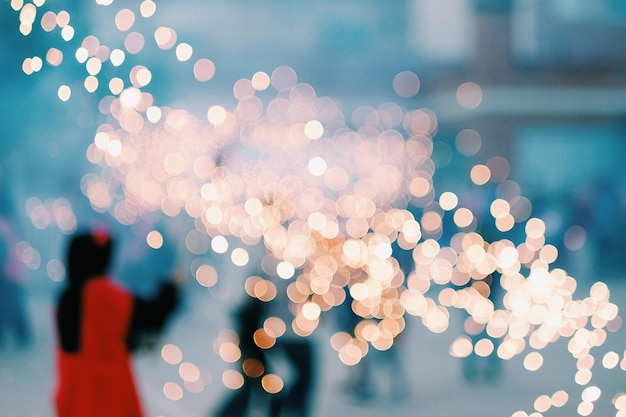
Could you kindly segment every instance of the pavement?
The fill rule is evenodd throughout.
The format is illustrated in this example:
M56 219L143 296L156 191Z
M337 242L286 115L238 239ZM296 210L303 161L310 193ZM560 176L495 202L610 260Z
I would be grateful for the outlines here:
M578 412L583 389L588 386L598 386L603 394L593 404L592 416L604 417L618 415L613 402L615 395L626 390L626 372L620 369L605 369L601 364L604 353L614 350L623 358L626 343L625 330L609 333L606 342L592 352L595 358L592 380L584 387L575 383L576 361L567 351L567 340L562 339L540 351L544 358L544 365L533 373L523 368L524 354L502 362L501 375L494 379L477 378L471 382L463 378L460 360L451 357L448 352L449 346L459 332L461 316L456 317L453 311L449 330L440 334L434 334L425 329L418 318L410 317L407 322L407 334L399 350L407 383L408 395L402 401L390 393L391 379L399 377L380 352L372 357L374 365L373 379L378 388L376 396L366 401L348 395L344 386L354 369L343 365L330 345L329 338L333 331L332 321L323 322L312 338L318 352L318 378L314 393L315 403L312 417L380 416L449 417L507 417L574 416L587 414ZM173 321L154 349L138 353L134 359L135 372L147 417L211 417L211 411L230 393L221 383L221 373L229 367L214 352L214 342L221 329L228 326L228 317L224 312L229 301L215 298L203 291L193 291L187 299L185 308ZM53 417L51 397L54 385L53 337L51 324L52 298L47 292L36 292L27 299L35 337L33 343L24 350L8 343L0 352L0 417ZM192 363L199 369L203 385L185 388L177 365L171 365L162 360L160 347L166 343L178 346L183 355L182 362ZM543 395L551 396L560 389L566 391L570 398L563 407L552 407L539 413L535 407L535 400ZM608 282L612 295L611 299L623 311L626 306L626 284L615 277ZM169 399L164 392L165 386L181 388L182 397ZM581 283L578 288L588 290L591 283ZM256 411L250 417L261 417L263 413Z

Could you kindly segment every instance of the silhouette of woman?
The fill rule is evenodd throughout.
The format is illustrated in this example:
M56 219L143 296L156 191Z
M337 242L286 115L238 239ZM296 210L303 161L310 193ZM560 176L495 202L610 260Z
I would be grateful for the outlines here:
M67 254L68 284L60 296L56 313L56 323L58 340L57 357L58 377L55 395L55 409L58 417L100 417L109 416L142 417L143 413L132 373L130 361L132 349L138 345L137 335L140 330L151 329L155 331L161 329L178 302L177 288L171 283L162 284L157 297L152 300L139 299L106 275L113 249L113 240L106 231L99 230L89 233L79 233L71 239Z

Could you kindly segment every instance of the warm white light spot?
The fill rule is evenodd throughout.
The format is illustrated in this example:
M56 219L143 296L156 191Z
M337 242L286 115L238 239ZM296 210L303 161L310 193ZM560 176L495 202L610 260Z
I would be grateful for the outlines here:
M212 266L204 264L198 267L195 274L196 281L201 285L205 287L212 287L217 283L218 279L217 271Z
M52 66L58 66L62 63L63 59L63 52L56 48L50 48L47 53L46 56L46 61Z
M603 356L602 363L603 366L608 369L612 369L616 367L619 363L620 359L620 355L615 352L612 351L608 352Z
M295 269L293 265L289 262L285 261L281 261L277 266L276 271L277 269L277 274L280 278L284 279L288 279L292 277L295 273Z
M473 167L470 172L470 177L473 183L477 185L484 185L490 180L491 176L491 171L486 165L478 164Z
M457 207L458 202L458 198L455 193L449 192L446 192L442 193L439 199L439 203L442 209L448 211L452 210Z
M229 245L227 239L223 236L215 236L211 241L211 247L213 251L220 254L225 253L228 249Z
M323 136L324 132L324 127L318 120L312 120L306 123L304 132L307 138L311 140L315 140L319 139Z
M388 259L392 254L392 248L390 244L388 243L380 243L376 245L375 249L375 253L378 258L383 259Z
M167 399L172 401L176 401L180 400L183 396L183 391L181 387L177 384L173 382L166 382L163 387L163 393Z
M216 206L208 207L204 214L205 217L208 222L215 225L219 224L223 219L223 211L220 207Z
M473 351L473 347L472 342L470 338L466 336L458 336L454 341L451 346L449 351L450 355L457 358L461 358L468 357Z
M455 223L458 227L463 228L469 226L472 222L474 218L473 213L469 209L465 208L460 208L455 211L453 218Z
M166 155L163 160L163 165L165 170L169 175L173 176L177 176L182 174L187 166L184 156L178 152L174 152Z
M89 52L86 48L82 47L80 47L76 50L75 55L75 59L80 63L85 63L89 57Z
M540 353L536 352L530 352L524 359L524 368L530 371L536 371L542 367L543 363L543 357Z
M247 199L244 205L244 208L247 214L251 216L256 216L260 215L263 209L263 203L257 198L253 197L248 199Z
M207 113L207 117L209 122L214 125L220 125L225 122L227 117L227 113L223 106L215 105L210 107Z
M146 238L146 241L149 246L154 249L158 249L162 247L164 241L163 237L161 233L155 230L149 232Z
M107 145L107 150L110 155L115 157L120 156L120 155L122 151L122 142L116 139L115 140L111 140Z
M41 70L43 66L43 61L40 57L36 56L32 58L31 63L32 70L35 72L37 72Z
M161 107L154 106L150 106L146 111L146 115L148 120L152 123L156 123L160 120L162 116L162 112L160 108Z
M25 23L21 23L19 26L19 30L22 35L27 36L31 33L33 28L32 24Z
M183 355L181 350L176 345L172 344L165 344L161 350L161 355L163 359L166 363L174 365L180 363L182 360Z
M222 375L222 381L224 386L232 390L238 389L242 387L244 383L244 379L242 375L238 372L234 370L226 370Z
M151 0L143 0L140 6L140 12L143 18L148 18L152 16L153 16L156 11L157 7L155 2Z
M310 173L315 176L323 176L327 169L327 165L325 160L323 158L319 157L314 157L309 161L308 168Z
M363 283L356 283L350 287L350 295L356 300L361 300L365 299L368 295L369 291L368 292L368 287Z
M122 65L124 63L125 59L125 53L123 50L119 49L113 49L110 54L109 59L112 65L117 67Z
M313 302L306 302L302 307L302 313L304 317L308 320L315 320L319 318L321 311L319 305Z
M559 390L553 394L551 398L552 404L553 406L558 407L562 407L567 403L569 399L569 395L566 391L562 390Z
M576 373L574 378L575 382L579 385L584 385L588 384L592 377L592 373L590 369L582 368L584 369L579 369Z
M109 81L109 89L113 95L118 95L123 91L124 87L124 82L121 78L115 77Z
M87 92L92 93L96 91L98 87L99 83L97 78L94 76L89 76L85 78L84 83L84 87Z
M427 195L432 189L430 181L428 179L421 177L416 178L412 179L409 186L411 194L417 197L423 197Z
M151 82L152 78L152 74L151 71L144 67L141 67L136 71L135 75L137 86L142 87L147 85Z
M594 402L598 400L600 398L601 394L601 390L599 387L595 386L589 386L584 389L581 396L583 401L588 402Z
M68 42L73 39L75 33L75 29L72 26L68 25L62 28L61 32L61 36L64 41Z
M120 100L122 105L127 108L136 108L141 99L142 94L140 90L134 87L130 87L122 91L120 95Z
M200 371L196 365L190 362L185 362L180 364L179 369L179 376L186 382L192 382L197 381L200 377Z
M65 85L61 85L59 88L57 93L60 100L64 102L66 102L70 99L71 95L71 89L69 86Z
M187 43L180 43L176 48L176 56L179 61L184 62L188 61L191 57L193 54L193 48Z
M166 50L172 48L176 42L177 36L176 32L172 29L167 27L160 27L155 30L154 37L157 44L160 49Z
M475 353L479 356L483 357L487 357L493 353L495 347L493 343L490 339L484 338L482 339L481 339L475 344L474 349Z
M236 248L232 251L231 256L231 261L237 266L245 266L249 261L249 257L248 253L245 249L241 248Z
M33 24L37 14L37 8L32 4L26 3L22 8L19 15L19 20L22 25L29 25L29 26Z
M19 11L24 5L24 0L11 0L10 2L12 7L14 11Z
M622 393L620 393L614 397L614 405L617 410L624 411L626 410L626 394ZM623 417L620 413L619 417Z
M594 407L593 403L585 401L584 401L579 404L577 411L579 415L585 417L590 415L593 411Z
M540 413L544 413L549 410L552 406L552 401L550 397L546 395L541 395L535 400L534 405L535 410Z
M270 85L271 80L269 75L267 73L263 72L259 71L261 72L256 72L251 79L252 86L255 90L259 91L263 91L267 89Z

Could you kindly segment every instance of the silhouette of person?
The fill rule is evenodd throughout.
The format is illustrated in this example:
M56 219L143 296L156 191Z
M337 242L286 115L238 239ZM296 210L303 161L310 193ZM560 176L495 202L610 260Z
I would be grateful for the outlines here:
M483 376L488 380L493 380L500 376L501 372L501 361L497 354L497 349L499 342L496 338L491 337L486 330L486 326L476 324L469 315L465 320L470 320L473 325L469 327L479 327L480 331L476 332L472 331L468 334L474 346L480 340L486 338L492 341L495 348L493 352L486 357L479 357L475 351L472 351L470 355L464 358L462 364L463 377L468 381L475 381L478 377ZM488 287L488 294L484 296L495 304L500 296L499 273L494 272L482 280Z
M276 346L271 350L286 359L293 372L292 381L280 392L272 396L270 406L270 416L275 417L283 416L302 417L311 416L312 406L313 387L315 379L315 353L313 343L309 337L298 336L290 325L294 317L289 307L291 303L283 291L269 303L270 315L279 317L287 324L287 331L276 340Z
M392 345L384 351L373 349L354 366L352 378L346 384L346 390L350 399L357 403L365 403L371 401L380 396L383 388L380 383L382 370L389 376L388 396L393 400L397 402L406 400L410 393L409 381L402 358L402 352L406 337L401 333L395 337ZM338 319L342 330L348 332L352 337L356 337L355 330L358 324L365 318L358 315L353 308L354 300L346 288L346 299L342 305L338 307ZM396 240L392 244L392 254L398 263L398 267L404 279L408 278L415 268L415 262L413 258L411 249L402 249ZM378 322L378 319L371 319Z
M494 344L494 351L486 357L479 357L475 351L472 351L469 356L463 358L462 365L463 376L467 382L472 382L481 376L490 381L495 380L501 375L502 369L501 359L497 356L497 349L500 342L497 338L491 337L488 333L485 325L476 323L472 317L464 314L467 326L465 329L474 346L480 339L488 339ZM466 286L477 288L477 292L491 302L495 308L499 308L501 304L502 294L503 290L500 284L501 273L496 270L482 279L471 279ZM483 238L486 244L490 244L501 238L501 233L496 229L494 221L489 221L487 215L483 213L478 220L477 231Z
M56 325L58 344L56 350L58 375L54 396L55 411L58 417L113 416L142 417L143 413L130 364L132 350L140 344L139 333L143 330L160 331L178 304L178 289L172 282L162 284L155 299L143 299L135 296L107 275L114 244L112 237L104 229L90 232L79 232L71 238L67 251L68 283L59 296L56 312Z
M355 365L351 367L351 374L348 381L345 384L345 390L350 399L358 403L363 403L371 400L375 397L377 388L372 378L373 370L373 364L372 355L369 354L364 357ZM355 328L363 318L355 313L352 307L353 300L348 289L346 289L346 299L341 305L337 307L337 319L340 330L345 331L355 338Z
M239 348L241 352L239 363L243 371L244 381L243 385L219 406L214 415L218 417L237 417L247 415L248 411L257 411L261 407L266 409L267 401L256 402L252 401L266 397L269 395L263 388L261 384L261 378L266 369L266 355L265 350L258 346L254 339L254 335L264 319L264 302L255 297L246 295L244 300L234 313L236 328L239 339Z
M8 215L4 213L6 209L0 200L0 346L4 341L4 336L12 337L19 347L24 347L30 344L32 336L26 306L23 277L19 260L15 251L15 247L17 243L16 235Z

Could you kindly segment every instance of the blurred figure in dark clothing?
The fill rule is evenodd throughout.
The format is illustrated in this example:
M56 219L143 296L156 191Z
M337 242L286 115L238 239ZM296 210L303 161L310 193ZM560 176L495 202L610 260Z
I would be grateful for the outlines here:
M485 325L476 323L471 316L467 316L464 328L471 340L474 347L478 341L485 338L491 340L494 346L493 352L485 357L479 357L474 350L471 354L463 359L462 369L464 378L470 382L475 380L482 376L489 381L497 378L501 375L502 367L501 360L497 355L497 349L499 345L499 340L490 336L487 332ZM489 294L483 295L496 305L501 297L500 274L495 272L480 281L487 284ZM472 284L476 280L470 280Z
M239 348L241 352L240 363L243 372L244 384L226 400L212 415L219 417L234 417L245 416L253 410L255 415L265 415L268 406L269 394L262 388L261 379L266 370L266 357L265 350L258 346L254 339L255 332L260 328L265 317L263 301L251 296L246 295L244 300L235 312L234 316L237 333L239 337ZM264 409L260 414L259 409Z
M6 342L5 338L12 338L19 347L27 347L31 341L32 335L27 312L23 278L22 266L17 256L16 249L17 239L12 222L5 209L0 201L0 347Z
M285 281L279 281L277 295L272 300L262 301L249 292L235 312L234 317L241 355L239 361L244 380L243 385L219 406L212 415L216 417L241 417L249 415L279 417L310 417L312 408L312 394L315 377L315 355L313 343L310 338L297 335L293 330L291 325L294 315L290 308L291 304L284 288L279 288ZM275 337L274 343L260 347L255 340L255 333L264 327L265 320L271 317L280 319L285 325L285 333ZM274 360L289 367L289 377L277 391L268 392L262 383L264 377L273 373L269 366ZM259 275L253 275L248 279L262 281L266 280Z
M57 417L109 417L114 416L143 417L143 412L135 385L130 364L132 350L141 344L142 331L159 332L178 304L178 290L173 282L162 284L155 299L143 299L135 296L107 275L114 245L112 237L104 229L76 234L70 239L67 255L68 284L59 297L56 313L57 347L57 365L58 375L55 394L55 409Z
M286 332L276 340L276 346L270 350L286 360L293 373L293 378L286 387L271 398L270 417L309 417L312 413L312 402L316 373L316 354L312 338L300 336L295 333L291 325L294 315L290 308L291 302L287 296L286 289L279 289L278 295L269 303L270 315L281 319L286 325ZM279 285L285 282L281 281Z
M502 360L498 357L497 352L500 340L489 335L485 324L478 323L464 311L465 320L464 329L471 340L474 347L480 339L487 339L491 341L494 347L493 352L485 357L481 357L473 350L468 357L463 358L462 369L464 378L470 383L483 376L487 381L493 381L500 377L502 370ZM491 302L496 310L502 307L503 289L500 282L501 274L496 270L482 279L471 278L467 285L475 289L478 294ZM484 240L484 245L489 245L503 238L503 234L495 226L495 221L484 211L477 211L477 232ZM507 235L512 235L514 231L509 231Z
M314 355L312 343L305 336L299 340L291 339L284 339L277 342L278 346L284 353L290 364L296 370L295 382L284 391L279 392L272 397L270 412L271 417L285 416L296 417L307 417L311 415L312 398L312 385L315 371L314 366Z

